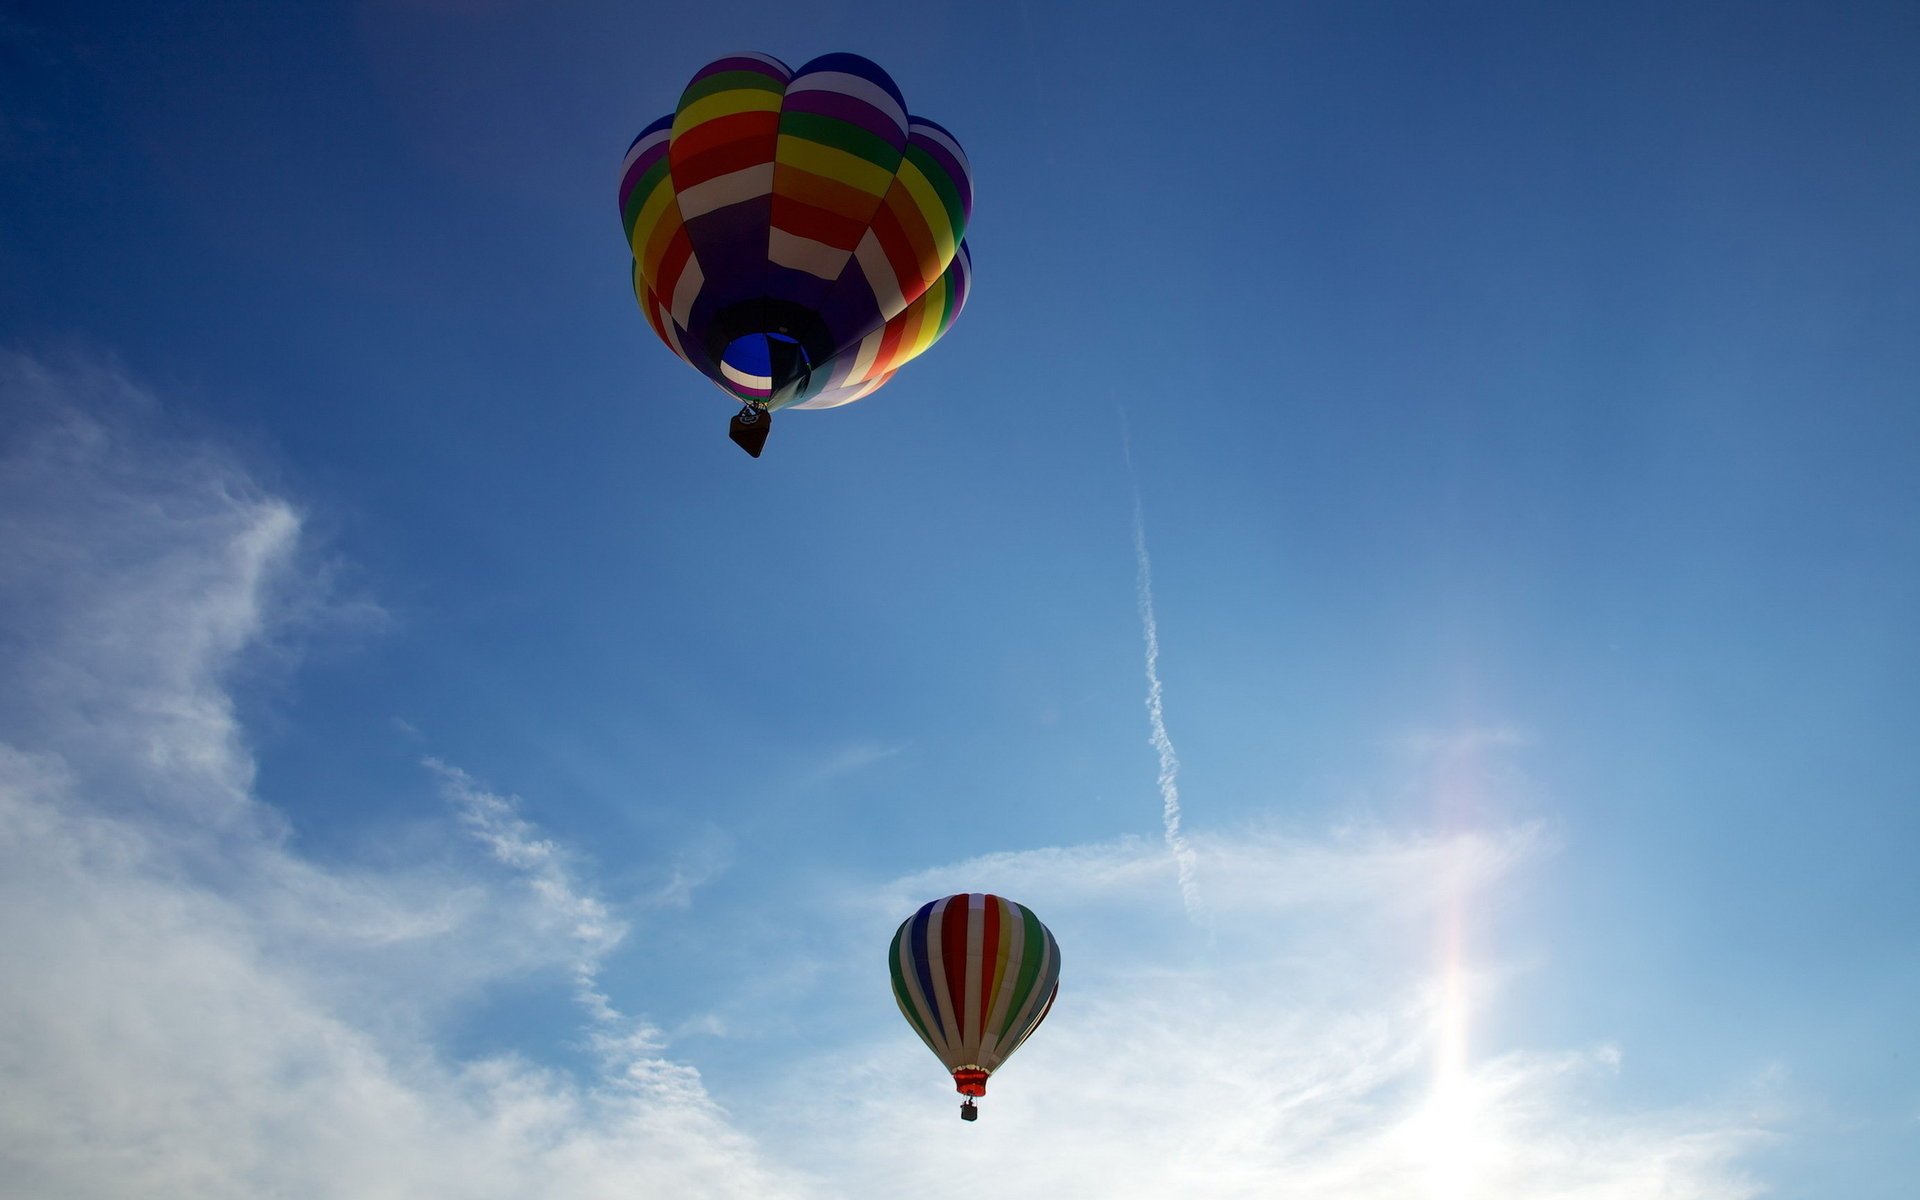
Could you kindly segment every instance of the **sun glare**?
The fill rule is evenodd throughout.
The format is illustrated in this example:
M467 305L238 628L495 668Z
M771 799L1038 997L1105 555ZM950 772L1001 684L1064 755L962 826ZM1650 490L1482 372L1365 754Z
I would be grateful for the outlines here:
M1476 1088L1468 1066L1470 1009L1462 932L1462 890L1457 879L1450 879L1440 927L1440 991L1434 1017L1434 1071L1430 1094L1413 1122L1414 1152L1427 1181L1426 1194L1434 1200L1467 1200L1475 1195L1485 1157L1485 1131Z

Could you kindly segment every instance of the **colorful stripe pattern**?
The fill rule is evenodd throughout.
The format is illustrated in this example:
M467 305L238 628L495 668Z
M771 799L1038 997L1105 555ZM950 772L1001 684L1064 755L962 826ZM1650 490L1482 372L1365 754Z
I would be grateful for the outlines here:
M964 240L940 280L900 313L835 359L825 385L810 397L792 406L801 409L821 409L842 406L872 393L887 382L906 363L936 343L954 323L966 301L971 275L970 253Z
M651 327L670 349L733 396L771 409L818 399L806 407L833 407L869 393L946 331L964 300L970 269L962 244L973 201L970 166L950 132L908 112L898 88L882 69L857 54L821 55L794 72L770 55L738 54L704 66L687 86L674 113L652 123L631 144L622 166L619 199L633 265L634 293ZM768 338L800 346L801 378L773 378L754 364L768 362Z
M1025 1041L1047 1016L1058 990L1061 954L1052 935L1029 908L992 894L962 893L927 903L901 925L888 952L893 991L903 1015L950 1072L993 1072Z

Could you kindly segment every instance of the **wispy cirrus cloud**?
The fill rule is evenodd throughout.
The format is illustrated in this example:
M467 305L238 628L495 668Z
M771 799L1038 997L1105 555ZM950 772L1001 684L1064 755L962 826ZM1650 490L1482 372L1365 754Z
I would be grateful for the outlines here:
M1150 741L1158 761L1157 784L1162 803L1163 837L1175 867L1177 883L1188 915L1197 919L1203 911L1196 859L1182 828L1183 814L1178 784L1180 762L1165 721L1163 684L1159 672L1160 642L1153 588L1152 566L1146 540L1144 510L1137 482L1133 478L1130 432L1126 431L1123 413L1123 448L1133 495L1132 528L1136 570L1136 600L1144 646L1144 672L1147 684L1145 704L1149 720Z
M657 1028L620 1013L597 985L597 967L623 926L514 803L444 765L440 781L491 867L439 861L401 869L319 865L290 848L284 818L254 793L254 764L229 686L232 676L304 622L300 598L313 592L299 509L259 486L236 460L201 442L168 435L156 404L109 366L0 357L0 625L15 633L0 646L0 667L16 682L0 711L0 1087L0 1191L17 1196L119 1197L599 1196L610 1192L751 1197L819 1195L805 1176L774 1164L710 1097L696 1069L671 1057ZM570 970L603 1070L585 1079L508 1054L456 1061L436 1050L438 1013L505 975Z
M890 744L869 740L859 740L840 746L805 767L797 776L797 786L804 789L815 788L856 773L905 753L911 747L903 742Z
M1314 838L1255 829L1194 835L1193 859L1208 872L1210 907L1229 912L1265 913L1320 908L1397 906L1424 909L1439 901L1431 882L1447 866L1468 888L1486 887L1532 857L1550 840L1542 825L1527 824L1503 828L1444 833L1377 826L1351 826ZM895 909L913 897L960 889L1003 891L1041 903L1085 904L1099 902L1134 909L1159 907L1146 885L1175 878L1176 868L1161 848L1136 837L1106 843L997 853L915 873L896 881L877 902ZM1408 879L1424 881L1420 887L1404 887Z
M110 369L92 363L62 370L19 356L3 356L0 371L8 415L0 457L1 598L13 636L6 648L9 687L0 691L0 716L14 735L64 753L76 769L153 802L190 807L201 821L218 822L264 815L251 801L252 762L242 746L230 696L219 682L245 648L260 643L276 608L288 598L275 586L294 551L301 516L288 502L258 490L215 449L169 442L153 402ZM223 547L217 557L200 552L209 543ZM87 398L79 407L66 402L76 391ZM144 447L156 445L166 452L149 458Z

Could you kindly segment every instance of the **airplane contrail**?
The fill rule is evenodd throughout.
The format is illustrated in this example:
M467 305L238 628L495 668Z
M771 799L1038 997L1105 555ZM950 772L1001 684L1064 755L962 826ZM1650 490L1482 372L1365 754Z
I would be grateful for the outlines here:
M1136 565L1136 596L1145 645L1146 705L1150 727L1150 742L1158 757L1158 786L1161 798L1165 842L1174 860L1183 904L1190 918L1198 919L1202 906L1196 871L1196 856L1182 831L1182 809L1178 786L1179 758L1165 726L1163 687L1158 671L1159 643L1153 594L1151 563L1146 543L1143 507L1131 459L1130 436L1123 428L1124 447L1134 503L1133 530Z

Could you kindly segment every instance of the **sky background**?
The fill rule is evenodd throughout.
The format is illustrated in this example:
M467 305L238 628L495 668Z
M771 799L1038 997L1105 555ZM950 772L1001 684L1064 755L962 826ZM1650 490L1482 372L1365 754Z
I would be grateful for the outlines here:
M0 1190L17 1197L1017 1196L1901 1200L1920 1169L1920 320L1920 13L1911 4L691 4L386 0L336 6L0 4L0 1149ZM725 440L729 403L656 342L633 302L614 189L621 152L705 61L736 50L868 54L973 160L975 289L954 331L878 395L841 411L784 414L758 462ZM894 1010L882 959L895 924L928 898L995 889L1036 909L1063 946L1061 1000L964 1126L946 1076ZM1188 884L1162 821L1169 795L1180 815Z

